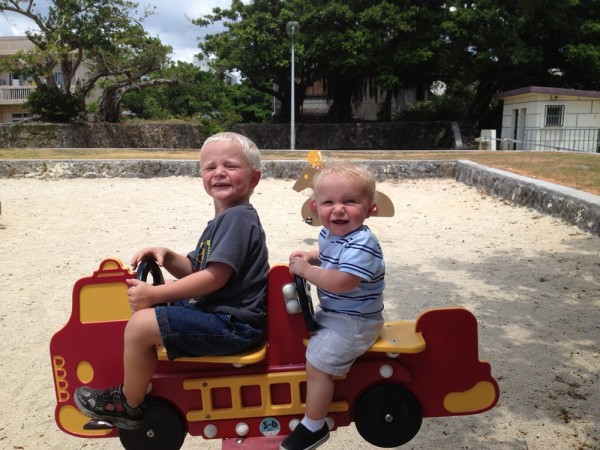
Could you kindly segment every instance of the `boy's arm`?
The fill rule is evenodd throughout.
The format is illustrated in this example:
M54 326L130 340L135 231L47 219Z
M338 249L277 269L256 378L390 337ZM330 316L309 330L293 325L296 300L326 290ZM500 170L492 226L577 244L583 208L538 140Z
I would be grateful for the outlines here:
M187 256L179 254L165 247L148 247L139 251L132 257L131 264L133 269L135 270L139 263L144 260L151 259L156 261L159 266L163 267L172 275L177 278L182 278L192 273L192 269L190 261Z
M311 265L307 259L297 257L291 259L289 265L290 271L293 275L297 275L305 279L319 288L335 293L342 293L349 292L355 288L361 282L361 278L352 274L331 269L323 269L314 265Z
M189 298L194 298L201 297L221 289L227 282L233 273L233 269L229 265L222 263L214 262L208 264L205 269L190 274L174 282L168 283L163 285L153 286L135 279L126 280L129 286L128 293L128 300L133 311L151 307L157 304Z

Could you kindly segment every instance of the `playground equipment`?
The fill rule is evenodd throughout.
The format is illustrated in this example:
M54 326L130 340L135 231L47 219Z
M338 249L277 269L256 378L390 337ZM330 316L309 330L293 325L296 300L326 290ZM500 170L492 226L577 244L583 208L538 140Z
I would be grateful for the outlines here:
M313 178L323 167L324 163L321 154L318 150L313 150L308 153L307 160L310 165L305 167L299 176L292 188L297 192L301 192L306 189L313 189ZM371 215L382 217L392 217L395 212L393 204L390 198L380 191L376 191L376 200L377 206ZM316 209L313 205L311 195L303 204L301 208L301 215L305 223L314 226L320 226L321 224Z
M216 357L183 358L168 362L163 348L157 348L159 361L148 396L150 404L141 429L133 431L119 430L107 422L91 420L76 409L73 397L76 389L84 385L101 388L121 383L123 379L123 331L131 313L128 303L126 280L135 277L146 280L150 275L155 283L163 283L161 270L152 262L141 263L136 275L116 259L105 259L93 274L77 281L73 287L71 316L65 326L51 338L50 351L56 397L55 420L61 430L71 435L84 438L118 438L127 450L178 450L188 434L209 439L221 439L223 448L262 449L277 448L303 416L306 390L305 344L314 326L309 291L305 281L291 277L287 265L271 267L268 280L266 341L260 347L240 354ZM356 361L348 375L335 379L335 394L327 420L331 431L354 423L361 436L371 444L382 447L395 447L410 441L419 431L423 418L476 414L491 410L499 399L499 388L488 363L478 359L477 320L468 310L459 307L426 310L414 321L386 322L380 338L371 349Z

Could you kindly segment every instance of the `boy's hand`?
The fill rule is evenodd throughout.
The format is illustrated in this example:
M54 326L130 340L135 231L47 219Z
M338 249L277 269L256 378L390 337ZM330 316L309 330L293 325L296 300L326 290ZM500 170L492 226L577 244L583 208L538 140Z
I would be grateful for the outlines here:
M131 265L133 270L135 270L140 262L144 260L155 260L160 267L164 267L165 258L169 250L163 247L149 247L141 250L134 254L131 261Z
M147 308L151 308L155 304L152 298L152 294L153 286L137 279L127 279L126 281L129 287L127 291L128 302L129 302L132 312Z
M289 266L289 270L291 275L296 275L306 279L306 274L307 270L312 266L304 257L298 255L290 257Z

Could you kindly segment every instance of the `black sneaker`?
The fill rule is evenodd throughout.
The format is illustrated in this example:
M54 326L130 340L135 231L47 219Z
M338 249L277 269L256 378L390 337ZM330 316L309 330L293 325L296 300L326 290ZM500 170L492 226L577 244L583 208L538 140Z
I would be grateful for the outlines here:
M281 450L310 450L315 449L327 441L330 435L327 423L319 430L315 432L309 431L301 422L295 428L291 435L284 439L279 448Z
M116 427L128 430L135 430L141 428L144 412L144 408L143 404L139 407L133 408L128 405L122 391L122 385L113 387L102 390L100 389L92 389L88 387L81 387L76 390L74 399L75 403L81 412L93 419L107 421L115 425Z

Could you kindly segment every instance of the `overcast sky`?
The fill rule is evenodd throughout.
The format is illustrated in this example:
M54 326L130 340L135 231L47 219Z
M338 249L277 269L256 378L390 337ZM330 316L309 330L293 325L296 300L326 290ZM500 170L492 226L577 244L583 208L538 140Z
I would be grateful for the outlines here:
M180 0L136 0L142 10L145 6L156 6L156 13L143 22L144 27L151 36L158 36L162 43L173 47L172 59L192 62L194 54L198 52L197 46L198 38L203 34L214 32L208 28L200 28L191 24L189 18L198 18L203 15L211 12L214 7L228 8L231 4L231 0L204 0L200 1ZM33 22L23 16L6 13L0 13L0 36L23 36L26 30L33 28ZM37 0L37 4L41 10L48 4L49 0Z

